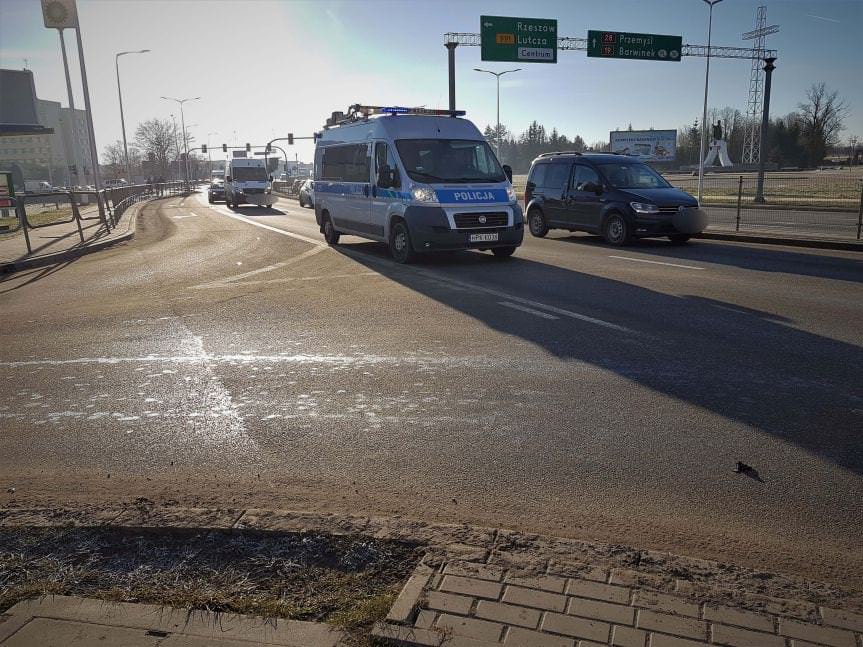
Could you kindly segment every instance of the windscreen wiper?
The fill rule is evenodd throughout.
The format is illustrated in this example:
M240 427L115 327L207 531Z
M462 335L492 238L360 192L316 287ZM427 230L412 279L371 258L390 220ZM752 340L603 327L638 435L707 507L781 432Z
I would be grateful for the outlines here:
M439 177L434 175L414 170L409 172L409 174L422 176L433 181L437 181L444 182L444 178Z

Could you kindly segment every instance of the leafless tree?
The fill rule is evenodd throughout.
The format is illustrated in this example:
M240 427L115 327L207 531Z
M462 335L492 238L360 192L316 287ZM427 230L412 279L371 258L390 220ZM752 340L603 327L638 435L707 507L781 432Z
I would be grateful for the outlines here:
M125 175L126 171L126 164L124 147L121 140L118 140L113 143L105 147L103 151L103 157L105 165L109 167L110 173L115 177L121 177ZM133 145L128 148L129 162L133 172L140 167L142 156L141 151ZM130 182L132 178L127 178Z
M847 106L836 91L830 91L823 82L811 86L807 92L807 101L798 104L798 108L802 122L805 145L809 155L811 164L818 164L824 157L828 148L835 146L840 142L839 135L844 128L844 120L848 112Z
M138 145L147 156L152 158L156 167L163 176L167 176L168 170L169 152L176 148L178 136L171 121L154 118L141 123L135 131L135 140Z

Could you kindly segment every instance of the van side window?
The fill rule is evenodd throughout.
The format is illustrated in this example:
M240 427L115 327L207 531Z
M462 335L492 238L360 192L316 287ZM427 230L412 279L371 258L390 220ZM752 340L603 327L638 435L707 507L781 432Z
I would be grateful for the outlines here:
M323 151L321 167L321 179L351 182L369 182L370 162L368 155L368 148L366 144L357 145L351 145L327 147Z
M552 163L547 165L548 166L543 187L561 190L565 189L569 180L570 170L570 163Z
M532 184L536 187L544 187L546 172L548 164L535 164L528 179L528 183Z
M583 165L576 165L576 172L574 173L573 184L574 191L584 191L584 184L591 183L601 186L602 184L597 173L593 168Z

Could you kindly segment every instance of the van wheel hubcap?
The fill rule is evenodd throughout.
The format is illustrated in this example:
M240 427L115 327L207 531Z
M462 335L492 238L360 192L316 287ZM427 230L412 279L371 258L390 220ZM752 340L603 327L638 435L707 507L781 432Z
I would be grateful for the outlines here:
M611 239L616 241L622 239L624 227L623 224L619 218L613 218L609 224L609 236Z
M394 241L394 247L399 253L403 252L406 246L406 236L403 231L399 231L396 235Z

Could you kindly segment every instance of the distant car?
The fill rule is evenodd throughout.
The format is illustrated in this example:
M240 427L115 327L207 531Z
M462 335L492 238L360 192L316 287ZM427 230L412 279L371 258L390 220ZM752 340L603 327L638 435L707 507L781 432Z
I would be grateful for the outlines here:
M226 197L225 190L224 181L215 178L211 183L208 189L208 203L212 204L218 200L221 201L225 201Z
M117 179L110 179L106 180L104 184L106 188L116 188L128 185L128 182L123 178L119 178Z
M306 179L299 188L298 197L299 205L302 207L308 206L312 208L314 207L314 182L310 179Z
M291 185L290 192L297 195L305 180L303 179L295 179Z
M674 243L685 243L691 236L705 230L708 219L695 198L682 190L672 187L661 175L645 164L633 158L617 154L561 152L542 154L532 162L525 192L525 202L528 226L532 236L543 237L552 228L601 234L609 244L619 246L641 237L667 237Z

